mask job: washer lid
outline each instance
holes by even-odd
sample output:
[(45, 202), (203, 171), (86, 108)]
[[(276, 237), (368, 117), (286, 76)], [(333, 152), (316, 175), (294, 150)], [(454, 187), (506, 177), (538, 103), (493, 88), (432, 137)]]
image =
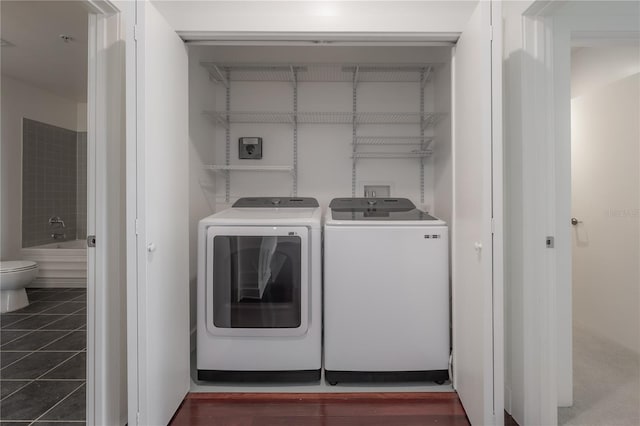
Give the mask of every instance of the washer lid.
[(398, 211), (379, 209), (372, 209), (356, 211), (333, 210), (331, 211), (332, 219), (344, 221), (441, 221), (427, 213), (417, 209), (413, 209), (405, 211)]
[(408, 211), (417, 208), (408, 198), (334, 198), (331, 202), (329, 206), (332, 210), (349, 211), (361, 211), (375, 208), (376, 209), (383, 209), (389, 211)]
[(318, 201), (314, 198), (308, 197), (248, 197), (239, 199), (231, 206), (234, 208), (312, 208), (319, 207)]
[(346, 221), (437, 221), (438, 219), (420, 210), (409, 200), (405, 198), (336, 198), (331, 201), (330, 206), (332, 219)]
[(38, 267), (37, 263), (32, 261), (22, 260), (18, 260), (16, 261), (0, 261), (0, 272), (15, 272), (34, 269)]

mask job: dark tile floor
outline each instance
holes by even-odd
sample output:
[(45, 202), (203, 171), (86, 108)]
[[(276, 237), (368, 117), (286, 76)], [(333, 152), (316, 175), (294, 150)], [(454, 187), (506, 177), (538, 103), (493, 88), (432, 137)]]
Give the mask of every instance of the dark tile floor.
[(86, 355), (86, 290), (81, 288), (57, 288), (53, 289), (27, 289), (30, 305), (20, 310), (0, 315), (0, 425), (77, 425), (85, 423)]

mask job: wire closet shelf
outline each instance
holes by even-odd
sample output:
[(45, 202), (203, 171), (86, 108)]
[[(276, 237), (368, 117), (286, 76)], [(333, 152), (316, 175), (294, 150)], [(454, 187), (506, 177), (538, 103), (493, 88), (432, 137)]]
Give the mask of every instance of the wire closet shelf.
[(350, 83), (367, 82), (420, 82), (423, 86), (429, 81), (435, 69), (442, 64), (438, 63), (398, 64), (313, 64), (309, 63), (275, 64), (244, 64), (240, 63), (230, 64), (211, 62), (201, 62), (201, 64), (208, 72), (211, 80), (226, 86), (232, 81), (274, 81), (289, 82), (293, 84), (297, 82), (346, 82)]
[[(356, 180), (356, 164), (359, 159), (420, 159), (420, 173), (421, 201), (424, 197), (424, 159), (432, 155), (433, 136), (425, 136), (425, 130), (435, 127), (447, 113), (425, 112), (425, 86), (430, 82), (441, 63), (376, 64), (278, 63), (269, 64), (201, 62), (201, 66), (208, 72), (209, 80), (226, 88), (226, 108), (222, 111), (202, 111), (214, 125), (226, 129), (226, 164), (205, 166), (209, 170), (226, 173), (226, 200), (230, 195), (230, 171), (263, 171), (290, 172), (293, 177), (293, 194), (297, 193), (298, 168), (297, 163), (298, 125), (306, 124), (352, 125), (352, 191), (355, 196)], [(293, 147), (293, 164), (289, 166), (258, 166), (232, 165), (228, 154), (230, 147), (229, 133), (232, 124), (288, 124), (292, 126), (294, 136)], [(293, 88), (293, 111), (231, 111), (230, 106), (230, 91), (232, 82), (286, 82)], [(419, 112), (409, 112), (357, 111), (357, 88), (362, 83), (412, 83), (418, 85), (420, 93)], [(353, 111), (299, 111), (297, 107), (298, 84), (306, 82), (326, 82), (349, 83), (353, 93)], [(360, 125), (416, 125), (420, 135), (406, 136), (358, 135)]]

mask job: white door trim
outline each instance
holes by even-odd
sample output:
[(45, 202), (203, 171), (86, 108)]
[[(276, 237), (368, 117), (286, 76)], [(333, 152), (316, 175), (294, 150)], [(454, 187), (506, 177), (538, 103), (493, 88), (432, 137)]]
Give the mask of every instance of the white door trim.
[[(569, 220), (571, 213), (570, 51), (572, 37), (588, 34), (591, 41), (597, 39), (612, 40), (612, 32), (620, 35), (614, 39), (638, 36), (638, 16), (628, 15), (569, 16), (558, 13), (567, 2), (538, 1), (524, 14), (523, 46), (525, 62), (522, 66), (522, 122), (523, 156), (524, 222), (527, 226), (523, 231), (524, 247), (523, 296), (525, 376), (524, 380), (525, 424), (557, 425), (557, 407), (572, 405), (572, 378), (571, 239)], [(555, 249), (545, 247), (546, 236), (555, 236)]]
[(504, 311), (504, 179), (503, 118), (503, 44), (502, 5), (501, 1), (491, 1), (491, 38), (492, 42), (491, 57), (491, 105), (492, 113), (491, 134), (492, 156), (491, 160), (492, 212), (491, 232), (493, 241), (492, 246), (493, 275), (492, 279), (493, 303), (493, 385), (494, 417), (496, 426), (504, 424), (505, 393), (504, 388), (505, 378)]
[(461, 33), (455, 32), (438, 33), (418, 32), (389, 32), (385, 33), (375, 32), (253, 32), (247, 31), (243, 32), (227, 31), (218, 32), (206, 31), (178, 31), (178, 35), (188, 44), (195, 45), (241, 45), (260, 46), (264, 45), (295, 46), (305, 45), (310, 46), (326, 45), (355, 46), (454, 46)]
[(97, 235), (97, 246), (87, 251), (87, 361), (86, 418), (88, 424), (106, 424), (121, 423), (125, 410), (121, 403), (121, 395), (124, 384), (123, 374), (126, 367), (119, 362), (125, 352), (122, 327), (118, 328), (114, 319), (120, 317), (123, 310), (121, 295), (120, 265), (118, 256), (124, 235), (116, 228), (120, 219), (121, 204), (116, 181), (112, 177), (120, 168), (117, 152), (123, 148), (120, 130), (123, 124), (122, 117), (111, 113), (120, 109), (121, 100), (118, 88), (122, 88), (123, 81), (118, 71), (121, 66), (119, 51), (113, 48), (119, 40), (118, 8), (108, 1), (85, 0), (83, 4), (89, 12), (87, 114), (87, 235)]

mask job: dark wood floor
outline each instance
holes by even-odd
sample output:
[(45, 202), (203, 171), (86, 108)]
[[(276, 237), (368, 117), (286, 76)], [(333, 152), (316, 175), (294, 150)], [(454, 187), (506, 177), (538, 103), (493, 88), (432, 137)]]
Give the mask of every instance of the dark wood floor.
[(200, 425), (223, 426), (420, 426), (428, 425), (449, 426), (466, 426), (470, 425), (456, 393), (369, 393), (291, 394), (192, 393), (187, 396), (170, 424), (174, 426), (196, 426)]

